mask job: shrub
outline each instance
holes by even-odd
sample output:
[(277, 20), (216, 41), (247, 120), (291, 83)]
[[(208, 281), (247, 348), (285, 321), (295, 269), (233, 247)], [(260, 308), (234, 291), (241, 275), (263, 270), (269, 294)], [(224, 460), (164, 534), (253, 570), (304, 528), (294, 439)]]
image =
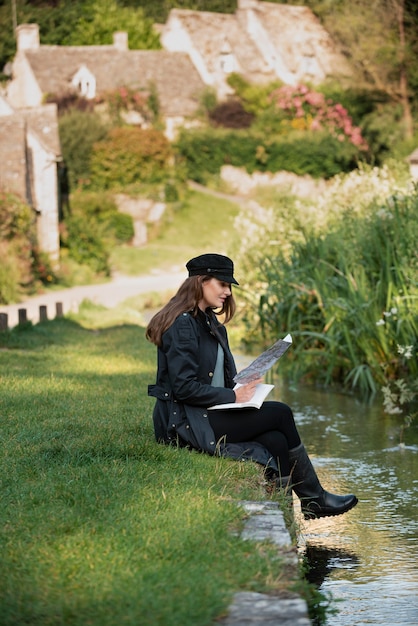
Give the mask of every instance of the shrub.
[(63, 157), (67, 167), (70, 186), (73, 189), (88, 184), (90, 180), (90, 164), (93, 145), (107, 136), (107, 127), (98, 114), (90, 112), (84, 112), (73, 109), (63, 115), (59, 120), (59, 129), (60, 139)]
[(335, 103), (321, 93), (313, 90), (305, 85), (290, 86), (285, 85), (271, 92), (270, 98), (278, 115), (282, 119), (283, 123), (287, 122), (291, 128), (311, 131), (326, 130), (340, 141), (347, 141), (355, 146), (360, 150), (365, 151), (369, 148), (361, 133), (361, 129), (353, 124), (351, 117), (346, 108), (339, 103)]
[(239, 131), (231, 132), (219, 129), (183, 131), (177, 140), (176, 147), (180, 158), (184, 161), (189, 178), (204, 184), (209, 176), (219, 174), (222, 165), (229, 164), (239, 167), (244, 167), (248, 172), (261, 171), (277, 172), (283, 170), (289, 171), (302, 175), (307, 174), (319, 178), (329, 178), (341, 172), (348, 172), (357, 166), (359, 153), (356, 147), (347, 142), (342, 142), (325, 131), (316, 133), (311, 132), (301, 133), (284, 138), (277, 137), (271, 138), (247, 131)]
[(35, 253), (36, 245), (36, 236), (35, 217), (32, 210), (16, 196), (10, 193), (0, 192), (0, 303), (6, 304), (18, 300), (21, 293), (36, 288), (36, 257)]
[(75, 92), (66, 92), (59, 94), (51, 94), (47, 95), (46, 100), (47, 103), (56, 103), (59, 117), (72, 111), (87, 112), (93, 113), (94, 108), (94, 101), (89, 100)]
[(209, 113), (209, 119), (214, 126), (239, 129), (240, 128), (246, 128), (250, 127), (254, 119), (254, 115), (250, 112), (246, 111), (242, 104), (239, 100), (235, 99), (223, 102), (213, 108)]
[(140, 90), (136, 90), (129, 87), (121, 86), (118, 89), (103, 93), (97, 100), (98, 103), (104, 103), (107, 107), (108, 112), (116, 126), (122, 123), (124, 114), (131, 112), (135, 112), (139, 114), (144, 122), (153, 122), (158, 116), (159, 110), (158, 95), (155, 89), (151, 86), (149, 91)]
[(110, 275), (110, 268), (109, 261), (110, 253), (106, 243), (106, 238), (103, 228), (100, 228), (96, 220), (89, 219), (81, 215), (73, 214), (66, 219), (65, 226), (61, 231), (61, 245), (68, 250), (69, 256), (80, 265), (86, 265), (91, 268), (94, 272), (106, 275)]
[(132, 217), (119, 212), (112, 195), (104, 192), (84, 192), (73, 194), (71, 215), (66, 218), (65, 223), (61, 231), (61, 243), (68, 251), (69, 257), (81, 265), (86, 265), (95, 271), (101, 273), (109, 274), (110, 270), (109, 263), (110, 251), (113, 246), (119, 243), (127, 243), (132, 239), (134, 232)]
[(92, 184), (97, 188), (103, 189), (118, 188), (140, 182), (147, 182), (156, 183), (166, 180), (170, 167), (171, 150), (169, 142), (161, 132), (153, 129), (143, 129), (135, 127), (120, 127), (110, 131), (106, 140), (95, 144), (92, 155), (91, 164)]

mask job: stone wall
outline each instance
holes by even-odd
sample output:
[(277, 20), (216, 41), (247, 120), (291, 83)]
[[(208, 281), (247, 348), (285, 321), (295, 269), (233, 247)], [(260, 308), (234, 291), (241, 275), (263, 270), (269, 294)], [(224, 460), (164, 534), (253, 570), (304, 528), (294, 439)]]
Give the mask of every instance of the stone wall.
[(134, 237), (132, 245), (136, 247), (144, 246), (148, 240), (148, 227), (159, 222), (164, 214), (166, 207), (165, 202), (156, 202), (150, 199), (138, 197), (131, 197), (124, 194), (116, 194), (115, 201), (120, 212), (128, 214), (132, 216), (134, 227)]
[(255, 172), (252, 174), (248, 174), (245, 169), (226, 165), (221, 168), (221, 180), (227, 184), (230, 191), (238, 195), (245, 196), (251, 193), (256, 187), (263, 186), (275, 187), (289, 193), (303, 197), (308, 197), (322, 191), (326, 185), (325, 181), (314, 179), (308, 175), (300, 176), (290, 172), (282, 171), (276, 173), (262, 172)]

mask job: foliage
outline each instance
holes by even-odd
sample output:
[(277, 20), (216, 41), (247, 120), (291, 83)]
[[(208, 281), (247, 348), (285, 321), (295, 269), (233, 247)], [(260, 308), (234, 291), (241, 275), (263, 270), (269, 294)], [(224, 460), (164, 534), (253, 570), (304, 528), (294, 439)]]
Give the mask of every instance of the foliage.
[(55, 276), (50, 263), (46, 255), (41, 255), (37, 247), (36, 234), (35, 215), (29, 206), (24, 203), (16, 196), (10, 193), (0, 192), (0, 303), (6, 304), (17, 301), (23, 292), (30, 293), (43, 283), (51, 283), (55, 281)]
[(275, 89), (279, 88), (284, 84), (279, 80), (264, 84), (253, 84), (249, 82), (240, 74), (233, 73), (228, 76), (227, 83), (233, 88), (235, 93), (241, 100), (246, 110), (256, 116), (258, 116), (267, 109), (271, 108), (271, 100), (270, 95)]
[[(250, 283), (256, 286), (257, 299), (256, 305), (260, 331), (269, 340), (291, 331), (295, 338), (294, 360), (289, 359), (295, 375), (304, 376), (327, 385), (335, 383), (367, 393), (374, 392), (387, 381), (403, 378), (411, 381), (417, 374), (417, 360), (408, 360), (398, 354), (398, 346), (411, 346), (416, 354), (417, 321), (416, 317), (418, 257), (416, 251), (418, 194), (414, 191), (397, 191), (387, 170), (363, 170), (336, 181), (317, 203), (312, 203), (311, 218), (305, 204), (276, 217), (270, 209), (270, 222), (261, 225), (247, 248), (243, 240), (241, 254), (249, 258), (249, 265), (256, 269)], [(241, 223), (238, 228), (249, 231), (249, 226)], [(248, 249), (262, 251), (252, 254)], [(249, 323), (254, 328), (254, 318)]]
[(353, 125), (352, 120), (346, 109), (339, 103), (335, 103), (329, 99), (325, 98), (323, 94), (304, 85), (291, 86), (285, 85), (271, 92), (269, 97), (276, 110), (282, 112), (279, 116), (281, 126), (289, 125), (291, 129), (316, 131), (325, 129), (340, 141), (346, 140), (361, 150), (367, 150), (367, 144), (362, 136), (360, 128)]
[[(30, 23), (39, 23), (41, 43), (55, 45), (76, 45), (111, 44), (114, 32), (122, 30), (128, 33), (129, 49), (160, 49), (159, 37), (153, 27), (153, 21), (151, 17), (145, 15), (143, 10), (137, 6), (126, 6), (116, 0), (59, 0), (52, 3), (26, 0), (17, 0), (16, 5), (16, 12), (17, 24)], [(13, 29), (12, 3), (9, 1), (0, 6), (0, 24), (2, 35), (0, 42), (0, 69), (4, 66), (7, 61), (11, 61), (15, 53), (15, 39)]]
[(412, 87), (416, 85), (418, 80), (416, 57), (418, 50), (418, 15), (415, 2), (408, 0), (376, 0), (366, 5), (360, 0), (348, 2), (329, 3), (325, 0), (318, 2), (321, 19), (325, 27), (345, 53), (354, 71), (354, 80), (358, 85), (384, 92), (393, 104), (401, 104), (405, 131), (409, 137), (413, 131), (411, 112), (411, 104), (417, 106), (417, 92), (412, 93)]
[(118, 188), (140, 182), (148, 182), (157, 183), (167, 178), (170, 173), (171, 146), (161, 131), (153, 129), (143, 129), (135, 127), (121, 127), (112, 129), (108, 134), (107, 139), (95, 144), (91, 159), (91, 174), (92, 184), (95, 188), (102, 189)]
[(90, 112), (94, 112), (94, 105), (93, 101), (87, 99), (75, 92), (66, 92), (68, 93), (54, 94), (50, 94), (46, 95), (45, 100), (46, 103), (55, 103), (57, 106), (58, 115), (60, 116), (73, 110)]
[(314, 177), (329, 178), (341, 172), (348, 171), (356, 167), (359, 153), (356, 147), (347, 142), (343, 143), (325, 131), (292, 133), (289, 137), (269, 137), (247, 131), (227, 131), (218, 129), (182, 131), (176, 143), (177, 152), (186, 165), (188, 175), (191, 179), (201, 183), (205, 183), (209, 175), (219, 174), (222, 165), (228, 164), (246, 168), (247, 172), (260, 171), (276, 172), (282, 170), (291, 171), (299, 175), (309, 174)]
[(103, 93), (96, 100), (97, 103), (103, 103), (107, 106), (107, 110), (112, 120), (113, 125), (122, 123), (125, 115), (131, 112), (135, 112), (139, 114), (142, 123), (153, 123), (158, 116), (159, 110), (158, 97), (154, 88), (151, 86), (149, 92), (135, 90), (129, 87), (122, 86), (115, 90)]
[(115, 245), (129, 242), (134, 234), (132, 218), (128, 215), (119, 213), (112, 196), (103, 192), (97, 193), (86, 191), (73, 194), (71, 204), (71, 214), (65, 218), (65, 222), (61, 227), (61, 246), (68, 251), (69, 257), (81, 265), (86, 265), (98, 274), (110, 275), (110, 252)]
[(106, 276), (110, 276), (109, 251), (105, 241), (105, 230), (103, 227), (99, 228), (95, 220), (89, 219), (82, 215), (76, 213), (67, 217), (61, 231), (61, 246), (69, 251), (69, 256), (79, 264), (89, 266), (95, 273), (102, 274)]
[(69, 45), (92, 45), (111, 44), (113, 40), (113, 32), (123, 31), (128, 34), (129, 49), (160, 49), (159, 36), (153, 27), (153, 23), (149, 18), (145, 18), (142, 9), (138, 8), (123, 7), (115, 0), (90, 0), (88, 15), (82, 13), (75, 25)]
[(246, 128), (250, 127), (253, 121), (254, 117), (252, 114), (245, 110), (241, 102), (236, 99), (230, 99), (215, 106), (209, 113), (209, 119), (213, 126), (217, 127), (232, 128), (238, 129), (241, 128)]
[(98, 114), (78, 111), (73, 109), (59, 118), (59, 130), (60, 140), (63, 157), (68, 169), (68, 175), (71, 190), (72, 189), (89, 184), (90, 179), (90, 164), (93, 145), (107, 136), (107, 127)]
[(167, 20), (169, 13), (172, 8), (178, 8), (203, 11), (225, 13), (233, 13), (237, 7), (237, 0), (153, 0), (153, 3), (148, 0), (121, 0), (121, 5), (130, 6), (141, 7), (146, 15), (158, 23), (163, 23)]
[[(401, 416), (402, 420), (400, 432), (400, 444), (404, 446), (404, 437), (405, 429), (409, 428), (418, 414), (417, 404), (418, 392), (418, 382), (416, 379), (411, 381), (400, 378), (393, 381), (389, 381), (382, 387), (384, 411), (388, 414)], [(398, 353), (408, 360), (413, 358), (413, 345), (409, 346), (398, 346)]]
[(132, 217), (119, 211), (115, 201), (113, 195), (106, 192), (94, 192), (84, 191), (73, 194), (72, 199), (72, 213), (80, 215), (104, 228), (105, 235), (112, 245), (116, 243), (128, 243), (134, 235)]

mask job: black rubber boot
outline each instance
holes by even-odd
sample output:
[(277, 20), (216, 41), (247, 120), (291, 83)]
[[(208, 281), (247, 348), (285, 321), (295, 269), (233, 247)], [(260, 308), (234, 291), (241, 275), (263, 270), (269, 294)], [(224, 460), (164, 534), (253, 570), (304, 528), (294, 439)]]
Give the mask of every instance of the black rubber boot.
[(357, 504), (358, 500), (356, 496), (352, 494), (340, 496), (325, 491), (321, 485), (309, 457), (303, 444), (289, 451), (289, 458), (292, 476), (291, 477), (292, 488), (301, 501), (301, 508), (305, 519), (312, 519), (322, 517), (340, 515), (350, 510)]
[(291, 493), (292, 488), (291, 483), (291, 476), (280, 476), (275, 478), (276, 485), (276, 489), (285, 492), (286, 494)]

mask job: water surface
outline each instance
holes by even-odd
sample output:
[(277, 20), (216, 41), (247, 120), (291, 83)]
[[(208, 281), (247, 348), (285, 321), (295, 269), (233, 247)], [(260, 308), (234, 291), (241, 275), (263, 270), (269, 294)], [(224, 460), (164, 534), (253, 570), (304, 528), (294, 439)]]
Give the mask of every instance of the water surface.
[(409, 626), (418, 625), (418, 428), (416, 424), (405, 431), (405, 447), (399, 447), (399, 417), (386, 415), (379, 400), (368, 404), (350, 396), (300, 387), (291, 390), (283, 383), (275, 381), (274, 397), (287, 403), (293, 408), (300, 433), (325, 488), (336, 493), (356, 493), (360, 503), (351, 511), (341, 516), (310, 521), (300, 519), (301, 531), (298, 543), (300, 552), (306, 556), (310, 567), (308, 578), (318, 586), (322, 592), (332, 597), (331, 605), (338, 613), (328, 614), (325, 624), (329, 626), (396, 625)]

